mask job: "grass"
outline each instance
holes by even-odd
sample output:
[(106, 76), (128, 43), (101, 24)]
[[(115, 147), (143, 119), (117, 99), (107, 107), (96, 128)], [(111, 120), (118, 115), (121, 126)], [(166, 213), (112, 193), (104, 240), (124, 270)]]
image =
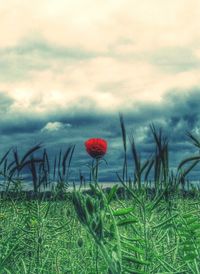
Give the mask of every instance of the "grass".
[[(106, 198), (106, 205), (101, 201), (102, 197), (97, 198), (89, 195), (80, 196), (86, 203), (88, 218), (86, 223), (82, 222), (74, 209), (71, 199), (48, 201), (1, 201), (0, 206), (0, 273), (80, 273), (107, 273), (109, 267), (108, 263), (110, 258), (118, 260), (119, 247), (122, 256), (120, 265), (122, 273), (199, 273), (200, 269), (200, 200), (198, 196), (194, 199), (184, 198), (176, 196), (168, 200), (158, 197), (150, 199), (143, 194), (136, 193), (140, 203), (133, 197), (127, 200), (114, 198), (110, 201), (111, 196), (104, 194)], [(98, 221), (100, 215), (102, 219), (102, 229), (97, 230), (92, 220)], [(107, 261), (103, 252), (107, 252), (108, 257)], [(113, 216), (116, 226), (116, 232), (114, 227)], [(98, 205), (93, 208), (94, 202)], [(100, 195), (102, 190), (97, 190)], [(116, 244), (119, 239), (120, 245)], [(115, 233), (118, 233), (118, 240)]]
[(85, 231), (80, 225), (74, 213), (72, 205), (69, 201), (47, 202), (29, 201), (14, 202), (14, 201), (1, 203), (1, 211), (0, 216), (1, 220), (0, 233), (0, 273), (76, 273), (95, 273), (94, 267), (95, 257), (91, 254), (95, 254), (96, 250), (95, 244), (87, 236)]
[[(123, 117), (120, 113), (120, 124), (122, 132), (124, 155), (122, 174), (116, 173), (119, 183), (124, 188), (120, 196), (118, 186), (114, 185), (109, 191), (105, 192), (98, 183), (98, 171), (99, 161), (92, 161), (90, 173), (90, 192), (84, 193), (76, 189), (70, 194), (64, 193), (69, 183), (71, 162), (75, 146), (71, 146), (56, 156), (52, 167), (45, 149), (40, 153), (41, 148), (40, 144), (30, 149), (21, 157), (16, 149), (7, 151), (0, 161), (0, 174), (4, 179), (5, 192), (0, 194), (0, 273), (4, 274), (63, 274), (67, 273), (76, 274), (112, 274), (129, 273), (142, 274), (187, 273), (196, 274), (200, 273), (200, 193), (198, 189), (193, 189), (192, 193), (180, 191), (180, 185), (184, 191), (188, 175), (200, 161), (200, 142), (198, 138), (190, 133), (186, 133), (194, 145), (198, 150), (198, 154), (190, 156), (179, 163), (176, 175), (170, 171), (168, 141), (161, 130), (157, 130), (153, 124), (150, 127), (155, 144), (154, 153), (144, 160), (141, 159), (135, 140), (132, 133), (129, 138), (134, 169), (132, 178), (128, 169), (128, 157), (127, 136)], [(29, 196), (25, 196), (21, 188), (21, 180), (25, 169), (29, 169), (32, 179), (34, 199)], [(43, 199), (40, 192), (40, 186), (47, 187), (53, 181), (57, 181), (57, 187), (48, 200)], [(80, 172), (80, 181), (84, 184), (86, 180)], [(148, 188), (151, 179), (153, 183), (153, 188)]]

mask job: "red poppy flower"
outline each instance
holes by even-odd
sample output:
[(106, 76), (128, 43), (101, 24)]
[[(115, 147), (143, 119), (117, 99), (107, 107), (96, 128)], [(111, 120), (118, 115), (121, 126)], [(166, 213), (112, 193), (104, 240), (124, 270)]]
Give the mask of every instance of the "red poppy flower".
[(92, 138), (88, 140), (85, 143), (86, 150), (91, 157), (95, 158), (99, 158), (103, 157), (106, 153), (107, 149), (107, 142), (105, 140), (98, 138)]

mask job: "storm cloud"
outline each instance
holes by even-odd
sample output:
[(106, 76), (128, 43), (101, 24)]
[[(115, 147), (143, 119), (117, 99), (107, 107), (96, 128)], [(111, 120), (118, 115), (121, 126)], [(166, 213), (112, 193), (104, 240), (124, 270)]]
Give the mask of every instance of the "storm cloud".
[[(91, 111), (84, 111), (80, 110), (72, 113), (66, 109), (65, 112), (44, 116), (28, 116), (24, 115), (13, 117), (11, 112), (9, 115), (9, 106), (11, 107), (13, 102), (4, 98), (3, 105), (7, 102), (8, 106), (8, 111), (5, 118), (1, 117), (2, 121), (6, 119), (6, 122), (0, 122), (1, 142), (1, 147), (2, 153), (10, 147), (18, 147), (21, 154), (27, 149), (38, 143), (42, 143), (49, 153), (52, 162), (54, 156), (59, 153), (59, 149), (65, 150), (70, 145), (75, 144), (76, 147), (72, 163), (72, 179), (78, 180), (79, 173), (80, 169), (87, 177), (88, 171), (86, 164), (91, 161), (85, 150), (84, 143), (88, 138), (95, 137), (105, 138), (108, 142), (108, 151), (106, 158), (108, 165), (102, 168), (100, 179), (103, 181), (117, 181), (116, 172), (121, 172), (123, 163), (123, 147), (118, 112), (110, 114)], [(192, 132), (198, 137), (200, 133), (200, 114), (198, 101), (200, 101), (200, 89), (195, 88), (189, 91), (182, 91), (178, 96), (175, 90), (166, 94), (161, 103), (149, 104), (141, 104), (129, 111), (123, 112), (127, 135), (127, 142), (129, 136), (133, 134), (139, 152), (143, 160), (147, 159), (155, 150), (155, 146), (152, 134), (150, 128), (150, 124), (154, 124), (157, 129), (161, 128), (169, 140), (170, 164), (171, 169), (175, 170), (178, 164), (184, 158), (197, 152), (186, 135), (186, 131)], [(133, 173), (133, 162), (129, 142), (128, 144), (128, 156), (130, 177)]]

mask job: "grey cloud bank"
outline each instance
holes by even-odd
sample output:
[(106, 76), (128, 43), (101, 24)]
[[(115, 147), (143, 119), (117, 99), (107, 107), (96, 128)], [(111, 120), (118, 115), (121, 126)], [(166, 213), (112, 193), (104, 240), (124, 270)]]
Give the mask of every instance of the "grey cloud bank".
[[(65, 112), (54, 114), (49, 113), (48, 115), (42, 116), (32, 114), (27, 116), (26, 113), (18, 115), (8, 112), (14, 102), (1, 93), (0, 109), (4, 108), (8, 109), (2, 113), (0, 119), (1, 147), (1, 155), (10, 147), (17, 146), (20, 154), (30, 147), (40, 142), (46, 147), (49, 153), (51, 161), (60, 148), (66, 149), (69, 144), (76, 144), (76, 147), (72, 163), (72, 170), (71, 179), (78, 180), (79, 169), (88, 177), (88, 169), (86, 165), (90, 160), (89, 156), (85, 153), (84, 141), (92, 137), (99, 137), (108, 140), (108, 151), (106, 158), (108, 165), (101, 168), (100, 180), (105, 181), (116, 181), (116, 171), (121, 172), (123, 163), (123, 146), (121, 136), (121, 129), (117, 112), (109, 114), (86, 110), (84, 112), (80, 109), (71, 113), (67, 108)], [(185, 133), (188, 131), (192, 132), (198, 136), (200, 129), (200, 112), (199, 108), (200, 96), (200, 89), (196, 88), (189, 91), (183, 91), (178, 95), (175, 90), (166, 94), (161, 103), (137, 105), (127, 112), (123, 111), (127, 135), (133, 134), (135, 138), (136, 144), (143, 160), (150, 156), (155, 147), (152, 135), (150, 131), (149, 124), (154, 123), (157, 128), (161, 127), (169, 139), (170, 160), (171, 168), (175, 169), (180, 161), (185, 157), (196, 152), (195, 148), (191, 145)], [(131, 177), (133, 174), (132, 166), (133, 166), (131, 153), (129, 146), (128, 155), (130, 173)], [(197, 179), (194, 171), (192, 178)]]

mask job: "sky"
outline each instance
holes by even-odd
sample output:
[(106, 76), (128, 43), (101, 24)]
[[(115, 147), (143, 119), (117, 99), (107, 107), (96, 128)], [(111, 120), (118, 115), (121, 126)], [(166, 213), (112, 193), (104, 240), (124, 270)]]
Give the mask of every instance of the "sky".
[[(200, 113), (199, 109), (200, 93), (200, 0), (139, 0), (47, 0), (26, 1), (22, 0), (0, 0), (0, 106), (0, 156), (10, 147), (17, 147), (22, 154), (29, 147), (41, 141), (52, 156), (61, 148), (65, 149), (69, 144), (76, 144), (73, 163), (73, 176), (77, 177), (76, 170), (85, 170), (85, 164), (91, 161), (84, 148), (84, 141), (91, 137), (105, 138), (108, 142), (107, 166), (102, 167), (101, 178), (105, 181), (116, 181), (116, 171), (121, 171), (123, 160), (123, 149), (118, 112), (123, 113), (128, 135), (133, 133), (139, 150), (144, 160), (154, 148), (149, 126), (152, 122), (158, 127), (162, 127), (167, 136), (169, 136), (171, 168), (175, 169), (180, 160), (194, 152), (194, 147), (189, 143), (185, 132), (189, 130), (195, 134), (200, 134)], [(129, 150), (130, 165), (132, 164)]]

